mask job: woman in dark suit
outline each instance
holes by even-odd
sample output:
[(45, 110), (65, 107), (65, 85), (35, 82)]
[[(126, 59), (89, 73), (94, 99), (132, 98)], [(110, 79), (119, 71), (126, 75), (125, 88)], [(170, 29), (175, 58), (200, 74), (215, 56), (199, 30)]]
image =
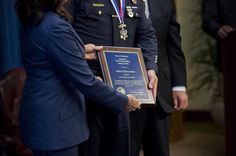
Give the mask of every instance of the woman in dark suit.
[(85, 51), (83, 43), (67, 21), (68, 17), (63, 7), (65, 0), (18, 0), (16, 5), (18, 14), (21, 22), (24, 28), (22, 35), (22, 53), (23, 63), (27, 74), (20, 111), (20, 124), (22, 140), (33, 152), (37, 156), (45, 155), (46, 156), (76, 156), (78, 152), (77, 145), (88, 139), (89, 134), (86, 120), (86, 116), (84, 102), (84, 95), (94, 99), (104, 107), (116, 113), (135, 110), (140, 104), (134, 96), (128, 95), (128, 97), (119, 93), (98, 80), (91, 72), (85, 60)]

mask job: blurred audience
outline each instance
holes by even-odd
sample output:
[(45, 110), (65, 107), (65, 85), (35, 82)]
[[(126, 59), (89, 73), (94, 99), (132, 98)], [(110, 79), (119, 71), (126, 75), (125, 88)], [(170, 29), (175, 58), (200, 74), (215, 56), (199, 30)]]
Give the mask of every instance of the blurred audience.
[(202, 9), (203, 29), (211, 36), (216, 39), (219, 52), (219, 60), (221, 60), (223, 74), (224, 84), (224, 92), (225, 114), (225, 119), (226, 125), (225, 123), (226, 133), (226, 155), (231, 156), (236, 155), (236, 124), (235, 120), (236, 116), (236, 97), (234, 93), (236, 86), (236, 73), (233, 72), (236, 65), (235, 61), (236, 55), (236, 30), (235, 32), (236, 26), (236, 0), (203, 0)]

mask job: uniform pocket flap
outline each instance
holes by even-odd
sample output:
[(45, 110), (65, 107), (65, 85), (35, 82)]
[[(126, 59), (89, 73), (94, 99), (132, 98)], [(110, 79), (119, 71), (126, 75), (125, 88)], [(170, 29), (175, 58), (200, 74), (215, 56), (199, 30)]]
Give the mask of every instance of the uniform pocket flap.
[(110, 7), (104, 6), (107, 4), (99, 3), (87, 3), (83, 5), (85, 6), (84, 7), (86, 15), (96, 15), (98, 16), (106, 14), (111, 15), (112, 13)]

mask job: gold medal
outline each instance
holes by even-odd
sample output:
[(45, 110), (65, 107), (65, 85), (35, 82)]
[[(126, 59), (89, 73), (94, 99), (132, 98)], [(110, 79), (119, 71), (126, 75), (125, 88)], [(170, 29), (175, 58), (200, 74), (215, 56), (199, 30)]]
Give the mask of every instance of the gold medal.
[[(120, 24), (118, 27), (120, 30), (121, 28), (120, 33), (120, 37), (121, 39), (126, 40), (127, 37), (128, 39), (128, 31), (125, 29), (126, 25), (124, 22), (124, 17), (125, 9), (126, 7), (124, 2), (126, 1), (120, 0), (120, 9), (118, 6), (116, 0), (110, 0), (115, 11), (118, 17)], [(131, 1), (137, 3), (137, 0), (133, 0)], [(127, 8), (128, 10), (128, 7)]]
[(123, 28), (123, 29), (120, 30), (120, 38), (124, 40), (126, 40), (126, 38), (128, 38), (127, 30)]
[(128, 39), (128, 31), (125, 29), (126, 25), (127, 24), (122, 23), (119, 25), (120, 30), (121, 28), (120, 33), (120, 38), (124, 40), (126, 40), (127, 37)]
[(126, 27), (126, 24), (122, 23), (120, 23), (119, 28), (121, 29)]
[(130, 1), (134, 4), (137, 4), (137, 0), (132, 0)]

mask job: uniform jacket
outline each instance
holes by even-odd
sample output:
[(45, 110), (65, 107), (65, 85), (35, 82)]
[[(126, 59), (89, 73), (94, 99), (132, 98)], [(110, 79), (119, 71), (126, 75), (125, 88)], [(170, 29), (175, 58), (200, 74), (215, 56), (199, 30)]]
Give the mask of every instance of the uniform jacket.
[(176, 17), (175, 8), (171, 0), (148, 0), (149, 9), (152, 22), (155, 29), (158, 42), (158, 69), (159, 67), (158, 74), (159, 81), (158, 84), (158, 102), (166, 112), (170, 112), (174, 111), (173, 107), (172, 98), (172, 87), (177, 86), (186, 86), (186, 75), (185, 58), (182, 50), (181, 49), (181, 38), (179, 33), (180, 31), (180, 26), (176, 21)]
[[(155, 58), (157, 55), (157, 42), (154, 29), (152, 27), (150, 19), (146, 19), (144, 8), (145, 10), (145, 6), (143, 0), (137, 0), (136, 4), (132, 3), (131, 0), (126, 0), (126, 5), (124, 19), (126, 25), (127, 25), (126, 29), (128, 30), (128, 37), (125, 41), (120, 38), (119, 20), (118, 19), (114, 9), (111, 4), (110, 0), (72, 0), (72, 4), (68, 7), (71, 13), (74, 17), (73, 25), (76, 31), (80, 36), (85, 44), (89, 43), (93, 43), (97, 45), (110, 46), (135, 47), (141, 47), (145, 63), (147, 69), (157, 70), (157, 67), (155, 63)], [(133, 14), (133, 18), (128, 15), (129, 11), (128, 11), (130, 7)], [(100, 66), (98, 64), (94, 66)]]
[(23, 52), (22, 54), (24, 66), (26, 70), (27, 76), (23, 93), (23, 97), (20, 112), (20, 118), (21, 134), (23, 142), (29, 147), (34, 150), (53, 150), (60, 149), (76, 145), (87, 139), (89, 134), (86, 121), (84, 98), (83, 94), (97, 101), (103, 106), (115, 112), (122, 112), (129, 101), (126, 96), (122, 95), (95, 78), (84, 59), (84, 50), (83, 43), (71, 26), (71, 25), (55, 13), (49, 12), (44, 17), (40, 24), (33, 27), (23, 33), (22, 44)]

